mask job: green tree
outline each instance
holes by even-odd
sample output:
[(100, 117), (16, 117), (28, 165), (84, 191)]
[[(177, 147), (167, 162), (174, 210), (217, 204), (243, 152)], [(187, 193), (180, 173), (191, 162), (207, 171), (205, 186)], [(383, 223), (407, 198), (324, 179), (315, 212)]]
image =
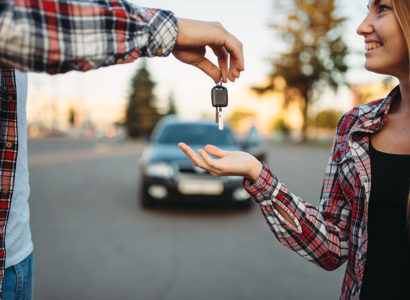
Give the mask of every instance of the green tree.
[(306, 137), (308, 106), (315, 93), (319, 93), (324, 87), (329, 86), (335, 90), (344, 82), (343, 74), (348, 70), (344, 60), (349, 50), (342, 39), (343, 23), (346, 18), (336, 16), (335, 0), (293, 0), (287, 1), (275, 0), (275, 22), (270, 25), (285, 43), (285, 50), (272, 60), (272, 71), (269, 75), (269, 85), (262, 87), (254, 87), (255, 91), (262, 93), (269, 90), (277, 89), (274, 84), (276, 77), (283, 77), (287, 85), (283, 90), (285, 97), (285, 105), (299, 98), (303, 98), (303, 124), (302, 129), (303, 141)]
[(125, 123), (129, 137), (133, 137), (148, 136), (153, 130), (156, 124), (160, 120), (161, 116), (154, 105), (155, 97), (153, 90), (156, 84), (151, 79), (145, 60), (144, 60), (141, 66), (137, 71), (131, 81), (131, 92), (129, 96), (126, 114), (126, 119)]
[(255, 113), (251, 111), (247, 110), (237, 109), (235, 109), (232, 113), (229, 119), (230, 125), (231, 123), (232, 128), (239, 129), (240, 125), (240, 123), (244, 120), (248, 118), (255, 118)]
[(71, 127), (74, 127), (76, 118), (76, 112), (74, 108), (72, 107), (71, 106), (68, 112), (68, 121)]
[(174, 94), (175, 93), (171, 92), (170, 93), (168, 97), (168, 108), (167, 115), (171, 115), (172, 114), (176, 115), (177, 113), (177, 109), (175, 101)]
[(343, 112), (338, 110), (332, 109), (325, 109), (316, 114), (316, 116), (309, 121), (310, 125), (315, 127), (322, 128), (331, 129), (335, 129), (339, 120), (343, 113)]

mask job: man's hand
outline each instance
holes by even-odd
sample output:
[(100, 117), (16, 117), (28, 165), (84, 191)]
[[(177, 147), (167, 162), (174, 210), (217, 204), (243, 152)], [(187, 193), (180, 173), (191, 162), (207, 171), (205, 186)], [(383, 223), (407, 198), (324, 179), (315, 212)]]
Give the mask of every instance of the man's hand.
[[(178, 33), (175, 46), (172, 52), (175, 57), (182, 62), (196, 66), (210, 76), (216, 83), (220, 81), (222, 73), (222, 81), (227, 83), (227, 79), (234, 81), (239, 78), (240, 72), (244, 70), (244, 62), (242, 44), (238, 39), (227, 31), (220, 23), (191, 20), (178, 18)], [(205, 57), (206, 50), (206, 46), (209, 46), (217, 57), (219, 68)], [(228, 68), (228, 57), (229, 59), (229, 71)]]
[[(257, 181), (262, 171), (263, 167), (262, 163), (250, 154), (239, 151), (226, 151), (212, 145), (208, 145), (203, 149), (198, 150), (200, 155), (196, 154), (190, 147), (183, 143), (179, 143), (178, 145), (181, 150), (188, 156), (195, 166), (205, 169), (214, 176), (242, 176), (247, 178), (253, 182)], [(209, 156), (209, 155), (217, 157), (217, 160)]]

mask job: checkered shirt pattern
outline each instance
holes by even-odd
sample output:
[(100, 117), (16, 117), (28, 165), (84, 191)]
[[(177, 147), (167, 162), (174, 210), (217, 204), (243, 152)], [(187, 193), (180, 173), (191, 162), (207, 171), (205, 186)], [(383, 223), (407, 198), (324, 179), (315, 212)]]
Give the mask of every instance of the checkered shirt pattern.
[(140, 56), (165, 56), (170, 53), (175, 43), (177, 33), (176, 18), (171, 12), (164, 10), (142, 8), (130, 2), (123, 0), (5, 0), (0, 2), (0, 59), (24, 71), (31, 71), (46, 72), (51, 74), (62, 73), (72, 70), (84, 71), (114, 64), (131, 62)]
[(0, 276), (0, 291), (1, 293), (3, 273), (5, 264), (5, 239), (6, 227), (10, 209), (14, 182), (14, 178), (16, 167), (18, 146), (17, 127), (17, 99), (15, 74), (14, 69), (9, 66), (4, 65), (0, 65), (0, 263), (1, 267)]
[(5, 263), (5, 233), (11, 204), (16, 166), (18, 143), (17, 120), (17, 96), (14, 67), (26, 71), (43, 71), (53, 74), (76, 70), (85, 71), (108, 65), (131, 62), (141, 56), (166, 56), (173, 50), (177, 33), (177, 22), (175, 17), (170, 11), (142, 8), (123, 0), (21, 0), (0, 1), (0, 170), (0, 296)]
[[(242, 184), (259, 206), (268, 224), (280, 243), (296, 252), (301, 256), (327, 270), (335, 270), (347, 260), (348, 262), (342, 288), (340, 299), (359, 299), (360, 292), (366, 259), (367, 245), (368, 202), (370, 194), (371, 177), (369, 151), (369, 135), (380, 130), (384, 123), (392, 100), (401, 93), (397, 85), (386, 98), (356, 107), (341, 117), (338, 124), (331, 155), (326, 170), (322, 188), (320, 202), (317, 208), (306, 202), (286, 188), (265, 164), (259, 180), (253, 184), (245, 178)], [(283, 218), (273, 205), (275, 203), (286, 211), (295, 223), (296, 227)]]

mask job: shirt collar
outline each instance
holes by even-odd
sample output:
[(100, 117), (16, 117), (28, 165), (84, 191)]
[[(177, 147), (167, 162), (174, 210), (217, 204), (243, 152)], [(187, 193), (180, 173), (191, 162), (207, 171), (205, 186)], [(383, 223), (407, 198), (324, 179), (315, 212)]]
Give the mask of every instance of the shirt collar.
[(390, 109), (393, 100), (400, 96), (400, 86), (398, 85), (377, 105), (366, 105), (361, 108), (362, 112), (360, 117), (361, 121), (353, 128), (352, 132), (362, 132), (373, 133), (379, 131), (383, 126), (386, 120), (387, 115)]
[(381, 116), (386, 116), (388, 112), (390, 109), (391, 104), (396, 97), (400, 97), (400, 87), (398, 84), (388, 95), (386, 98), (384, 98), (380, 105), (376, 107), (376, 108), (374, 111), (374, 116), (369, 115), (369, 118)]

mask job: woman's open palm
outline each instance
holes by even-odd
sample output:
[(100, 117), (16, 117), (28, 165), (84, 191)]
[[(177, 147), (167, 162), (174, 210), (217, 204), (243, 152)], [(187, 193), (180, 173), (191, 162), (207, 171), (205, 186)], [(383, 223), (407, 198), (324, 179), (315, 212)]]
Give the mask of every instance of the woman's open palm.
[[(190, 147), (183, 143), (179, 143), (178, 146), (188, 157), (192, 161), (195, 166), (205, 169), (211, 174), (215, 176), (242, 176), (254, 181), (258, 179), (263, 167), (261, 162), (258, 161), (255, 157), (248, 153), (240, 151), (226, 151), (212, 145), (208, 145), (201, 149), (198, 150), (199, 155)], [(217, 157), (212, 159), (211, 155)]]

